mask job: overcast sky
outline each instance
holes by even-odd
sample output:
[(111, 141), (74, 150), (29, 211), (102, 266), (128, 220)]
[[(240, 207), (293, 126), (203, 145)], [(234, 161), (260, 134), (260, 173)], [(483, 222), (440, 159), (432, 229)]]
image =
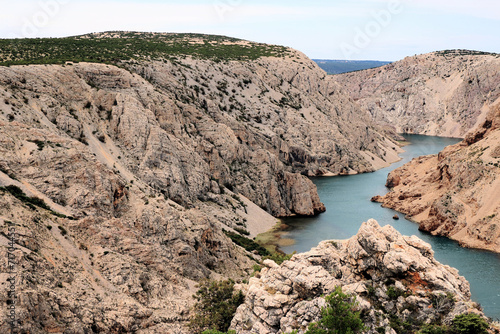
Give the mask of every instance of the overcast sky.
[(13, 1), (0, 0), (0, 38), (36, 37), (58, 37), (113, 30), (169, 32), (191, 32), (224, 35), (255, 41), (289, 46), (306, 53), (310, 58), (396, 60), (416, 54), (445, 49), (471, 49), (500, 53), (500, 0), (372, 0), (267, 0), (187, 0), (181, 1), (139, 0), (25, 0)]

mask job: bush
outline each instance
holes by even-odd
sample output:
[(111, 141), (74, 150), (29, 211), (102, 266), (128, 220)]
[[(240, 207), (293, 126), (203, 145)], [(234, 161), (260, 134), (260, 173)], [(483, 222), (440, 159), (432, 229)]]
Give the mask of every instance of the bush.
[(487, 330), (489, 327), (488, 323), (482, 318), (478, 315), (473, 313), (468, 313), (470, 314), (465, 314), (457, 315), (454, 319), (452, 323), (452, 329), (454, 333), (461, 334), (480, 334), (487, 333)]
[(242, 247), (246, 250), (250, 252), (254, 251), (254, 250), (258, 252), (259, 255), (263, 256), (267, 256), (271, 255), (268, 250), (263, 247), (254, 241), (250, 239), (233, 232), (223, 230), (224, 233), (236, 244)]
[(243, 235), (247, 235), (246, 236), (250, 235), (250, 232), (243, 228), (236, 227), (235, 229), (234, 227), (234, 230)]
[(199, 289), (193, 297), (197, 300), (194, 309), (195, 313), (190, 322), (190, 326), (194, 333), (202, 333), (207, 330), (212, 330), (211, 334), (219, 333), (216, 331), (226, 332), (228, 329), (238, 306), (244, 302), (244, 295), (239, 291), (234, 294), (234, 281), (230, 280), (224, 281), (207, 281), (200, 283)]
[(354, 311), (357, 304), (353, 296), (343, 293), (341, 287), (337, 287), (334, 292), (325, 298), (328, 306), (321, 309), (322, 317), (317, 323), (311, 323), (306, 333), (307, 334), (350, 334), (362, 332), (366, 329), (360, 317), (359, 311)]
[(8, 192), (15, 197), (24, 203), (31, 209), (36, 210), (36, 206), (49, 211), (52, 214), (58, 217), (62, 218), (75, 219), (72, 217), (68, 217), (65, 215), (54, 211), (41, 199), (37, 197), (30, 197), (25, 194), (22, 189), (17, 186), (13, 185), (9, 185), (5, 187), (0, 187), (0, 191), (4, 191)]
[(263, 258), (263, 260), (268, 259), (269, 259), (273, 260), (276, 264), (280, 265), (281, 264), (285, 261), (290, 260), (296, 252), (295, 251), (291, 254), (287, 254), (282, 252), (277, 252)]
[(2, 189), (5, 190), (18, 199), (27, 204), (35, 205), (39, 207), (47, 210), (51, 210), (49, 206), (41, 199), (36, 197), (28, 197), (22, 190), (22, 189), (15, 185), (9, 185)]
[(426, 325), (417, 333), (420, 334), (445, 334), (448, 332), (447, 327), (435, 325)]
[(395, 300), (402, 296), (406, 297), (406, 293), (405, 291), (395, 287), (396, 286), (390, 286), (387, 291), (387, 295), (390, 299)]

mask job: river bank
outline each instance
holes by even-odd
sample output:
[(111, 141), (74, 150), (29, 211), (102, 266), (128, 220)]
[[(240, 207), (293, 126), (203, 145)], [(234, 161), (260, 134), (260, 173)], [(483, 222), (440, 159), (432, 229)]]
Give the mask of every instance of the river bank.
[[(445, 146), (457, 143), (460, 139), (407, 135), (411, 144), (405, 147), (405, 152), (401, 154), (402, 160), (384, 169), (375, 172), (349, 176), (327, 177), (317, 177), (311, 178), (318, 189), (321, 201), (325, 204), (327, 211), (315, 217), (291, 217), (282, 220), (283, 227), (275, 229), (273, 233), (269, 233), (268, 243), (274, 238), (275, 244), (283, 251), (287, 253), (308, 251), (324, 240), (347, 239), (356, 234), (361, 224), (371, 218), (375, 219), (382, 225), (391, 225), (404, 235), (415, 235), (430, 244), (434, 250), (436, 259), (442, 263), (457, 268), (464, 277), (470, 282), (473, 300), (480, 303), (483, 307), (486, 314), (494, 319), (500, 319), (500, 281), (497, 276), (500, 271), (500, 255), (484, 251), (464, 248), (454, 241), (444, 237), (435, 236), (418, 230), (418, 224), (410, 221), (400, 215), (399, 221), (392, 218), (397, 212), (370, 201), (373, 196), (386, 194), (388, 190), (385, 186), (388, 173), (419, 156), (439, 153)], [(282, 242), (283, 246), (279, 246), (280, 240), (286, 240)]]

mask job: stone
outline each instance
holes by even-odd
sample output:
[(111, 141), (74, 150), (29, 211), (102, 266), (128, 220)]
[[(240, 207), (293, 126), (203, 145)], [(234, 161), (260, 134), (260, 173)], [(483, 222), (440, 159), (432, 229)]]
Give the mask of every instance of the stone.
[[(364, 314), (363, 321), (368, 328), (367, 333), (375, 333), (378, 327), (388, 327), (390, 318), (396, 316), (402, 319), (417, 319), (435, 321), (442, 318), (448, 324), (457, 314), (471, 312), (474, 308), (474, 304), (470, 299), (470, 292), (468, 283), (457, 271), (434, 260), (427, 244), (416, 237), (404, 237), (390, 226), (380, 227), (375, 220), (370, 220), (361, 226), (357, 234), (348, 240), (337, 244), (340, 247), (332, 247), (331, 242), (324, 241), (310, 251), (295, 255), (292, 259), (249, 282), (249, 290), (244, 303), (238, 309), (230, 327), (241, 334), (260, 333), (288, 333), (294, 330), (298, 333), (303, 334), (310, 323), (318, 320), (321, 315), (321, 308), (325, 306), (324, 296), (334, 291), (336, 286), (340, 286), (344, 292), (356, 296), (359, 310)], [(268, 293), (276, 289), (286, 276), (293, 281), (292, 289), (288, 295)], [(447, 298), (443, 299), (443, 307), (429, 308), (435, 298), (441, 298), (447, 294), (453, 295), (455, 302), (447, 305)], [(328, 270), (336, 261), (349, 263), (349, 265), (337, 264), (341, 269), (341, 275), (334, 275)], [(322, 258), (322, 265), (310, 267), (310, 258)], [(401, 292), (397, 299), (388, 293), (388, 288)], [(250, 327), (245, 319), (252, 319)], [(275, 299), (274, 303), (268, 299)]]
[[(495, 105), (487, 115), (481, 126), (469, 135), (479, 140), (471, 142), (464, 141), (458, 144), (449, 146), (437, 155), (419, 158), (391, 172), (388, 177), (388, 184), (396, 178), (402, 181), (387, 194), (373, 198), (384, 206), (401, 212), (419, 224), (419, 229), (437, 235), (445, 236), (458, 241), (463, 246), (500, 252), (500, 192), (500, 180), (498, 170), (500, 160), (494, 157), (494, 150), (500, 138), (500, 105)], [(421, 250), (427, 253), (428, 246), (422, 246)], [(475, 132), (480, 132), (481, 136), (474, 136)]]

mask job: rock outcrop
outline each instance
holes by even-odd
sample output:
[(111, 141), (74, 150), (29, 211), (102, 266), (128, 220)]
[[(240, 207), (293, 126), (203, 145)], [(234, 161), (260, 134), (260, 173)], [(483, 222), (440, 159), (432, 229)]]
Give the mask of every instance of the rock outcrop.
[(495, 106), (478, 129), (468, 134), (462, 142), (446, 148), (437, 155), (416, 158), (409, 163), (389, 174), (386, 185), (393, 189), (386, 196), (376, 196), (373, 200), (381, 202), (385, 206), (403, 212), (411, 219), (419, 223), (419, 228), (435, 235), (443, 235), (458, 241), (464, 246), (500, 252), (500, 106)]
[[(124, 69), (109, 65), (87, 64), (2, 67), (0, 74), (3, 100), (1, 119), (20, 123), (89, 143), (89, 149), (109, 167), (116, 166), (139, 176), (149, 186), (164, 190), (166, 197), (188, 206), (208, 192), (214, 179), (219, 185), (238, 192), (275, 216), (310, 215), (324, 211), (313, 184), (303, 175), (332, 175), (372, 171), (397, 160), (398, 147), (384, 136), (384, 130), (372, 124), (367, 113), (362, 112), (314, 63), (298, 52), (291, 50), (287, 58), (260, 58), (254, 61), (217, 61), (188, 58), (176, 61), (124, 62), (120, 64)], [(104, 152), (113, 151), (112, 157), (102, 157)]]
[(304, 333), (309, 323), (319, 320), (321, 307), (325, 306), (324, 296), (333, 292), (337, 286), (341, 286), (343, 291), (356, 296), (363, 321), (368, 328), (367, 333), (396, 333), (394, 329), (405, 323), (414, 329), (426, 323), (441, 323), (449, 324), (456, 315), (468, 312), (477, 312), (475, 303), (471, 302), (468, 282), (458, 274), (457, 270), (441, 264), (434, 259), (431, 246), (414, 236), (410, 237), (403, 236), (390, 226), (380, 227), (376, 221), (370, 220), (362, 225), (358, 233), (350, 239), (342, 241), (324, 241), (308, 252), (294, 255), (291, 259), (279, 266), (269, 259), (264, 262), (267, 267), (261, 270), (260, 277), (251, 278), (248, 285), (243, 287), (246, 292), (246, 300), (238, 309), (231, 325), (239, 334), (248, 334), (289, 333), (295, 330), (299, 333)]
[(463, 138), (467, 132), (482, 123), (491, 106), (498, 102), (500, 97), (500, 55), (463, 50), (437, 52), (410, 57), (382, 67), (334, 76), (338, 83), (344, 87), (358, 103), (370, 111), (374, 120), (394, 126), (398, 133), (409, 133)]
[[(248, 275), (257, 256), (234, 244), (222, 230), (251, 232), (251, 237), (272, 227), (276, 220), (272, 216), (313, 215), (325, 210), (314, 185), (305, 175), (313, 175), (367, 172), (396, 160), (398, 148), (341, 89), (311, 61), (297, 51), (289, 50), (284, 57), (263, 57), (246, 61), (201, 59), (189, 56), (151, 60), (114, 61), (116, 65), (69, 62), (63, 65), (31, 65), (0, 67), (0, 225), (3, 234), (0, 238), (0, 270), (7, 273), (8, 229), (13, 226), (18, 234), (15, 255), (18, 268), (16, 309), (23, 331), (33, 333), (61, 332), (82, 333), (183, 333), (196, 282), (205, 278), (236, 278)], [(5, 313), (1, 313), (0, 332), (8, 332)], [(8, 297), (4, 289), (0, 298), (4, 306)], [(234, 42), (235, 49), (244, 42)]]

